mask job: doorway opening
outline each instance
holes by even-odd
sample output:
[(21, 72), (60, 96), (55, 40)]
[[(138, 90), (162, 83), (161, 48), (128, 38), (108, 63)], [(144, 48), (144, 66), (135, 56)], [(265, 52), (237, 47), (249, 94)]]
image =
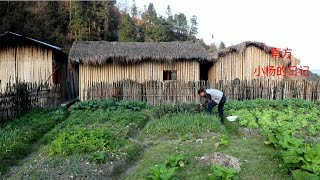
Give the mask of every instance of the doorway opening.
[(209, 67), (210, 69), (211, 65), (210, 63), (206, 63), (204, 64), (200, 64), (200, 80), (202, 80), (207, 81), (208, 79)]

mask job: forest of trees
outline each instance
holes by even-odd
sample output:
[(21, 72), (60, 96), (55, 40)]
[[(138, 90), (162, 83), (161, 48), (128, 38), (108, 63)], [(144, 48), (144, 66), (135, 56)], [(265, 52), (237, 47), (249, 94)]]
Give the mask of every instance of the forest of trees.
[[(170, 6), (168, 6), (165, 16), (159, 15), (156, 11), (152, 3), (145, 7), (142, 11), (138, 11), (138, 8), (133, 0), (133, 6), (128, 10), (120, 10), (117, 6), (116, 2), (104, 1), (49, 1), (51, 2), (42, 1), (24, 2), (20, 1), (14, 2), (10, 1), (4, 2), (0, 2), (0, 33), (7, 31), (11, 31), (17, 33), (59, 46), (64, 48), (65, 51), (68, 51), (74, 40), (95, 40), (118, 41), (122, 41), (126, 42), (130, 41), (147, 42), (172, 41), (180, 41), (195, 40), (198, 32), (198, 26), (197, 17), (193, 16), (188, 19), (185, 14), (181, 13), (175, 14), (171, 12)], [(200, 41), (208, 49), (204, 42)]]

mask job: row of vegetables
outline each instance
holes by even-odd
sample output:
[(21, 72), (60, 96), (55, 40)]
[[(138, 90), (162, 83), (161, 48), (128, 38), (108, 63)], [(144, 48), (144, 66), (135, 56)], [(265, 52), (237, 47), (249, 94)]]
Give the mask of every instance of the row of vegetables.
[[(320, 174), (320, 109), (318, 104), (296, 99), (291, 99), (284, 101), (269, 101), (263, 100), (235, 102), (229, 102), (227, 109), (229, 115), (237, 115), (239, 124), (252, 129), (258, 129), (261, 134), (266, 137), (265, 144), (273, 146), (281, 151), (281, 157), (295, 179), (299, 180), (306, 179), (320, 180)], [(244, 106), (240, 106), (242, 102)]]

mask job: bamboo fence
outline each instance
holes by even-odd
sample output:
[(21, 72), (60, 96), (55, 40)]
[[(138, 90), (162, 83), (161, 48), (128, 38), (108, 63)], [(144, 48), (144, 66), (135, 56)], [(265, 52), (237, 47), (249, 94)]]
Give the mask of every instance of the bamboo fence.
[[(141, 83), (131, 80), (121, 81), (110, 83), (104, 82), (96, 83), (92, 83), (84, 88), (80, 95), (81, 100), (97, 100), (109, 98), (114, 98), (118, 100), (133, 100), (144, 101), (152, 105), (165, 104), (190, 103), (197, 103), (202, 102), (197, 93), (199, 88), (213, 88), (222, 90), (228, 99), (244, 100), (245, 99), (276, 99), (278, 100), (292, 98), (298, 98), (310, 101), (320, 100), (320, 81), (294, 80), (284, 80), (280, 81), (272, 80), (258, 80), (237, 80), (225, 82), (223, 81), (214, 82), (204, 81), (148, 81)], [(57, 85), (52, 85), (48, 83), (26, 83), (8, 84), (4, 92), (0, 92), (0, 122), (15, 115), (40, 107), (53, 107), (58, 105), (62, 102), (61, 93), (61, 86)]]
[(41, 84), (33, 83), (29, 83), (22, 82), (15, 84), (8, 84), (4, 91), (0, 91), (0, 123), (9, 118), (21, 113), (34, 109), (41, 107), (52, 107), (56, 106), (60, 104), (62, 99), (61, 96), (61, 89), (60, 85), (52, 85), (48, 83), (39, 83)]
[(115, 98), (119, 100), (136, 100), (145, 101), (152, 105), (163, 104), (190, 103), (199, 103), (200, 99), (197, 93), (198, 89), (203, 88), (215, 88), (223, 91), (228, 99), (234, 99), (238, 100), (263, 98), (264, 99), (276, 99), (278, 100), (292, 98), (298, 98), (313, 101), (320, 100), (320, 81), (294, 80), (284, 80), (280, 81), (274, 80), (237, 80), (225, 82), (223, 81), (216, 82), (200, 81), (191, 81), (187, 82), (183, 81), (149, 81), (142, 83), (135, 82), (130, 80), (111, 83), (104, 82), (96, 83), (92, 83), (88, 86), (84, 87), (80, 95), (80, 100), (96, 100), (110, 98)]

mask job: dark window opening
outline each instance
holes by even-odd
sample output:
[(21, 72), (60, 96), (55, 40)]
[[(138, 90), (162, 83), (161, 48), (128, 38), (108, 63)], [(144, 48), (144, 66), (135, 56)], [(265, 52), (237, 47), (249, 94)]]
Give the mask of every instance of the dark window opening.
[(164, 70), (163, 73), (163, 80), (177, 80), (177, 71), (175, 70)]
[(207, 63), (205, 64), (200, 64), (200, 80), (202, 80), (207, 81), (208, 79), (209, 67), (210, 69), (211, 64)]

